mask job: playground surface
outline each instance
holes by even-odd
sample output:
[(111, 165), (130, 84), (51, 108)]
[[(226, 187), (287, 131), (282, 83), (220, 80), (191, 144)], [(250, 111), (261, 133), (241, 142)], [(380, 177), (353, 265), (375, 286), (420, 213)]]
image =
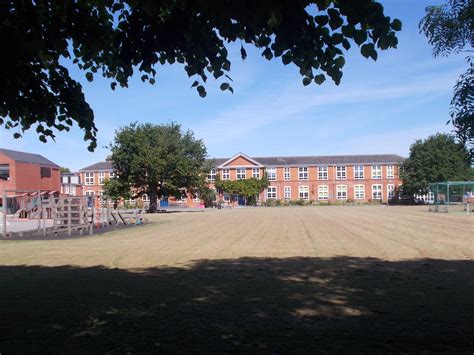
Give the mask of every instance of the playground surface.
[(230, 352), (299, 353), (328, 352), (354, 353), (381, 352), (433, 352), (472, 353), (474, 342), (471, 329), (474, 322), (474, 217), (461, 214), (429, 213), (426, 207), (337, 206), (331, 207), (296, 207), (207, 210), (203, 213), (180, 213), (147, 215), (152, 224), (74, 239), (60, 240), (0, 240), (0, 314), (4, 321), (0, 323), (0, 351), (11, 352), (185, 352), (226, 353)]

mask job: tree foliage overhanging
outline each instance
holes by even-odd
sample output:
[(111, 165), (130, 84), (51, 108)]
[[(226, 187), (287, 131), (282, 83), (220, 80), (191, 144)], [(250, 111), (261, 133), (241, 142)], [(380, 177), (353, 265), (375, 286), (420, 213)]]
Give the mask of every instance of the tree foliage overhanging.
[(111, 146), (113, 167), (119, 179), (124, 183), (136, 189), (138, 193), (146, 193), (150, 200), (150, 212), (155, 212), (157, 207), (157, 198), (164, 196), (170, 196), (181, 197), (184, 188), (189, 192), (198, 191), (200, 187), (206, 184), (205, 175), (209, 169), (205, 161), (206, 149), (202, 141), (196, 139), (191, 131), (182, 132), (180, 125), (175, 123), (165, 125), (141, 124), (134, 123), (118, 130)]
[(252, 177), (252, 178), (237, 180), (221, 180), (218, 176), (215, 182), (215, 186), (217, 189), (230, 194), (237, 194), (247, 199), (247, 203), (251, 204), (256, 202), (255, 197), (262, 191), (269, 186), (269, 180), (265, 174), (261, 179)]
[(285, 65), (292, 63), (298, 67), (304, 86), (314, 82), (321, 85), (327, 76), (339, 85), (345, 61), (343, 53), (355, 43), (366, 58), (377, 59), (377, 51), (396, 47), (398, 42), (395, 32), (401, 30), (401, 21), (385, 16), (382, 4), (372, 0), (316, 0), (310, 1), (278, 0), (232, 0), (220, 1), (198, 0), (94, 0), (72, 1), (41, 0), (37, 1), (6, 0), (0, 2), (0, 39), (5, 56), (0, 71), (0, 125), (15, 129), (14, 137), (19, 138), (23, 131), (36, 127), (40, 140), (45, 142), (59, 131), (68, 131), (75, 122), (84, 132), (84, 139), (89, 142), (89, 150), (95, 150), (97, 130), (92, 109), (86, 100), (81, 85), (71, 77), (63, 59), (70, 60), (84, 72), (87, 80), (92, 81), (97, 74), (110, 79), (112, 90), (118, 85), (125, 88), (134, 73), (140, 73), (142, 81), (154, 84), (159, 65), (181, 63), (187, 75), (195, 79), (192, 85), (202, 97), (206, 96), (205, 82), (211, 76), (221, 81), (220, 89), (232, 91), (230, 73), (231, 65), (226, 47), (231, 42), (241, 43), (241, 57), (245, 59), (247, 45), (261, 49), (261, 55), (270, 60), (278, 56)]
[(112, 200), (114, 204), (114, 208), (117, 208), (119, 202), (123, 199), (128, 199), (132, 196), (130, 187), (129, 183), (114, 177), (115, 178), (105, 179), (103, 189), (103, 195), (108, 198)]
[(401, 166), (400, 175), (403, 181), (402, 189), (404, 194), (408, 196), (413, 196), (413, 194), (426, 194), (430, 183), (449, 181), (465, 181), (474, 179), (474, 169), (470, 166), (469, 159), (469, 154), (464, 145), (457, 143), (452, 135), (442, 134), (436, 134), (423, 141), (418, 140), (411, 145), (409, 158), (406, 159)]
[(461, 74), (454, 87), (453, 97), (450, 104), (451, 108), (450, 112), (451, 120), (447, 123), (452, 123), (457, 137), (459, 141), (470, 149), (471, 159), (474, 159), (474, 58), (472, 54), (474, 49), (474, 0), (449, 0), (445, 4), (438, 6), (430, 6), (426, 8), (426, 14), (420, 23), (420, 29), (427, 37), (429, 42), (433, 47), (433, 54), (435, 57), (440, 55), (445, 56), (455, 53), (465, 52), (468, 53), (466, 60), (468, 67), (465, 73)]

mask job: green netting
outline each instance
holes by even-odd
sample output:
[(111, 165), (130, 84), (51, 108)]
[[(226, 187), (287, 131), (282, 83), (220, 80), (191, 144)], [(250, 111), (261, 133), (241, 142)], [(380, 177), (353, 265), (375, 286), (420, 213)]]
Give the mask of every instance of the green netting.
[(434, 206), (457, 206), (469, 204), (474, 204), (474, 181), (448, 181), (446, 182), (442, 182), (434, 183), (430, 184), (430, 190), (434, 195)]

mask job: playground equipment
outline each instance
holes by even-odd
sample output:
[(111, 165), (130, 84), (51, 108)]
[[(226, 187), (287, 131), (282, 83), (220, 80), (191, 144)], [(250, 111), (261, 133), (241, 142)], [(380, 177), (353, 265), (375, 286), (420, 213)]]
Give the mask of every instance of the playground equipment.
[(19, 191), (7, 190), (2, 193), (0, 208), (1, 213), (0, 226), (3, 237), (28, 234), (39, 235), (66, 233), (70, 236), (74, 233), (81, 235), (85, 232), (93, 235), (94, 228), (101, 229), (119, 225), (138, 225), (144, 222), (141, 210), (111, 210), (107, 201), (101, 204), (101, 199), (93, 196), (59, 196), (58, 192), (44, 191)]
[(460, 212), (464, 211), (468, 214), (474, 210), (474, 181), (449, 181), (445, 182), (439, 182), (430, 184), (429, 190), (434, 194), (434, 203), (429, 208), (430, 211), (439, 212)]

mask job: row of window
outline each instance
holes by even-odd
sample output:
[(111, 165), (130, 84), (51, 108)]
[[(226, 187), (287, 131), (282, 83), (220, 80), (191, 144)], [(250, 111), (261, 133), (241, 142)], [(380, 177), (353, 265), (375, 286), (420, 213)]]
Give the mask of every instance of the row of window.
[[(95, 173), (91, 172), (87, 172), (85, 173), (84, 174), (84, 184), (87, 185), (95, 185)], [(99, 185), (103, 185), (105, 181), (106, 177), (106, 173), (104, 172), (98, 172), (98, 183)], [(109, 172), (108, 174), (108, 178), (112, 178), (116, 176), (114, 172)]]
[[(347, 166), (336, 166), (335, 169), (336, 180), (347, 180)], [(371, 165), (371, 179), (382, 179), (382, 165)], [(329, 167), (325, 166), (317, 167), (318, 180), (328, 180)], [(298, 167), (298, 180), (309, 180), (309, 167)], [(354, 179), (364, 179), (365, 177), (363, 164), (358, 166), (354, 166)], [(266, 170), (268, 181), (277, 181), (277, 175), (276, 168), (267, 168)], [(238, 180), (246, 178), (246, 168), (236, 168), (236, 179)], [(393, 165), (387, 165), (386, 178), (391, 180), (395, 177)], [(230, 169), (221, 169), (221, 176), (222, 180), (230, 180)], [(291, 180), (291, 170), (289, 167), (285, 167), (283, 171), (284, 175), (284, 180), (287, 181)], [(207, 177), (208, 181), (215, 181), (216, 177), (216, 169), (212, 169)], [(260, 178), (260, 168), (252, 168), (252, 177), (256, 178)]]
[[(365, 185), (354, 185), (354, 200), (366, 200)], [(336, 199), (341, 200), (348, 200), (347, 185), (336, 185)], [(318, 200), (329, 200), (329, 185), (318, 185)], [(383, 186), (380, 184), (374, 184), (372, 187), (372, 199), (377, 200), (381, 200), (383, 197)], [(298, 186), (298, 197), (302, 200), (309, 200), (309, 186)], [(277, 186), (268, 186), (266, 195), (267, 199), (277, 199)], [(394, 197), (395, 185), (393, 184), (387, 184), (387, 198), (390, 199)], [(291, 200), (291, 186), (284, 186), (284, 199)]]

